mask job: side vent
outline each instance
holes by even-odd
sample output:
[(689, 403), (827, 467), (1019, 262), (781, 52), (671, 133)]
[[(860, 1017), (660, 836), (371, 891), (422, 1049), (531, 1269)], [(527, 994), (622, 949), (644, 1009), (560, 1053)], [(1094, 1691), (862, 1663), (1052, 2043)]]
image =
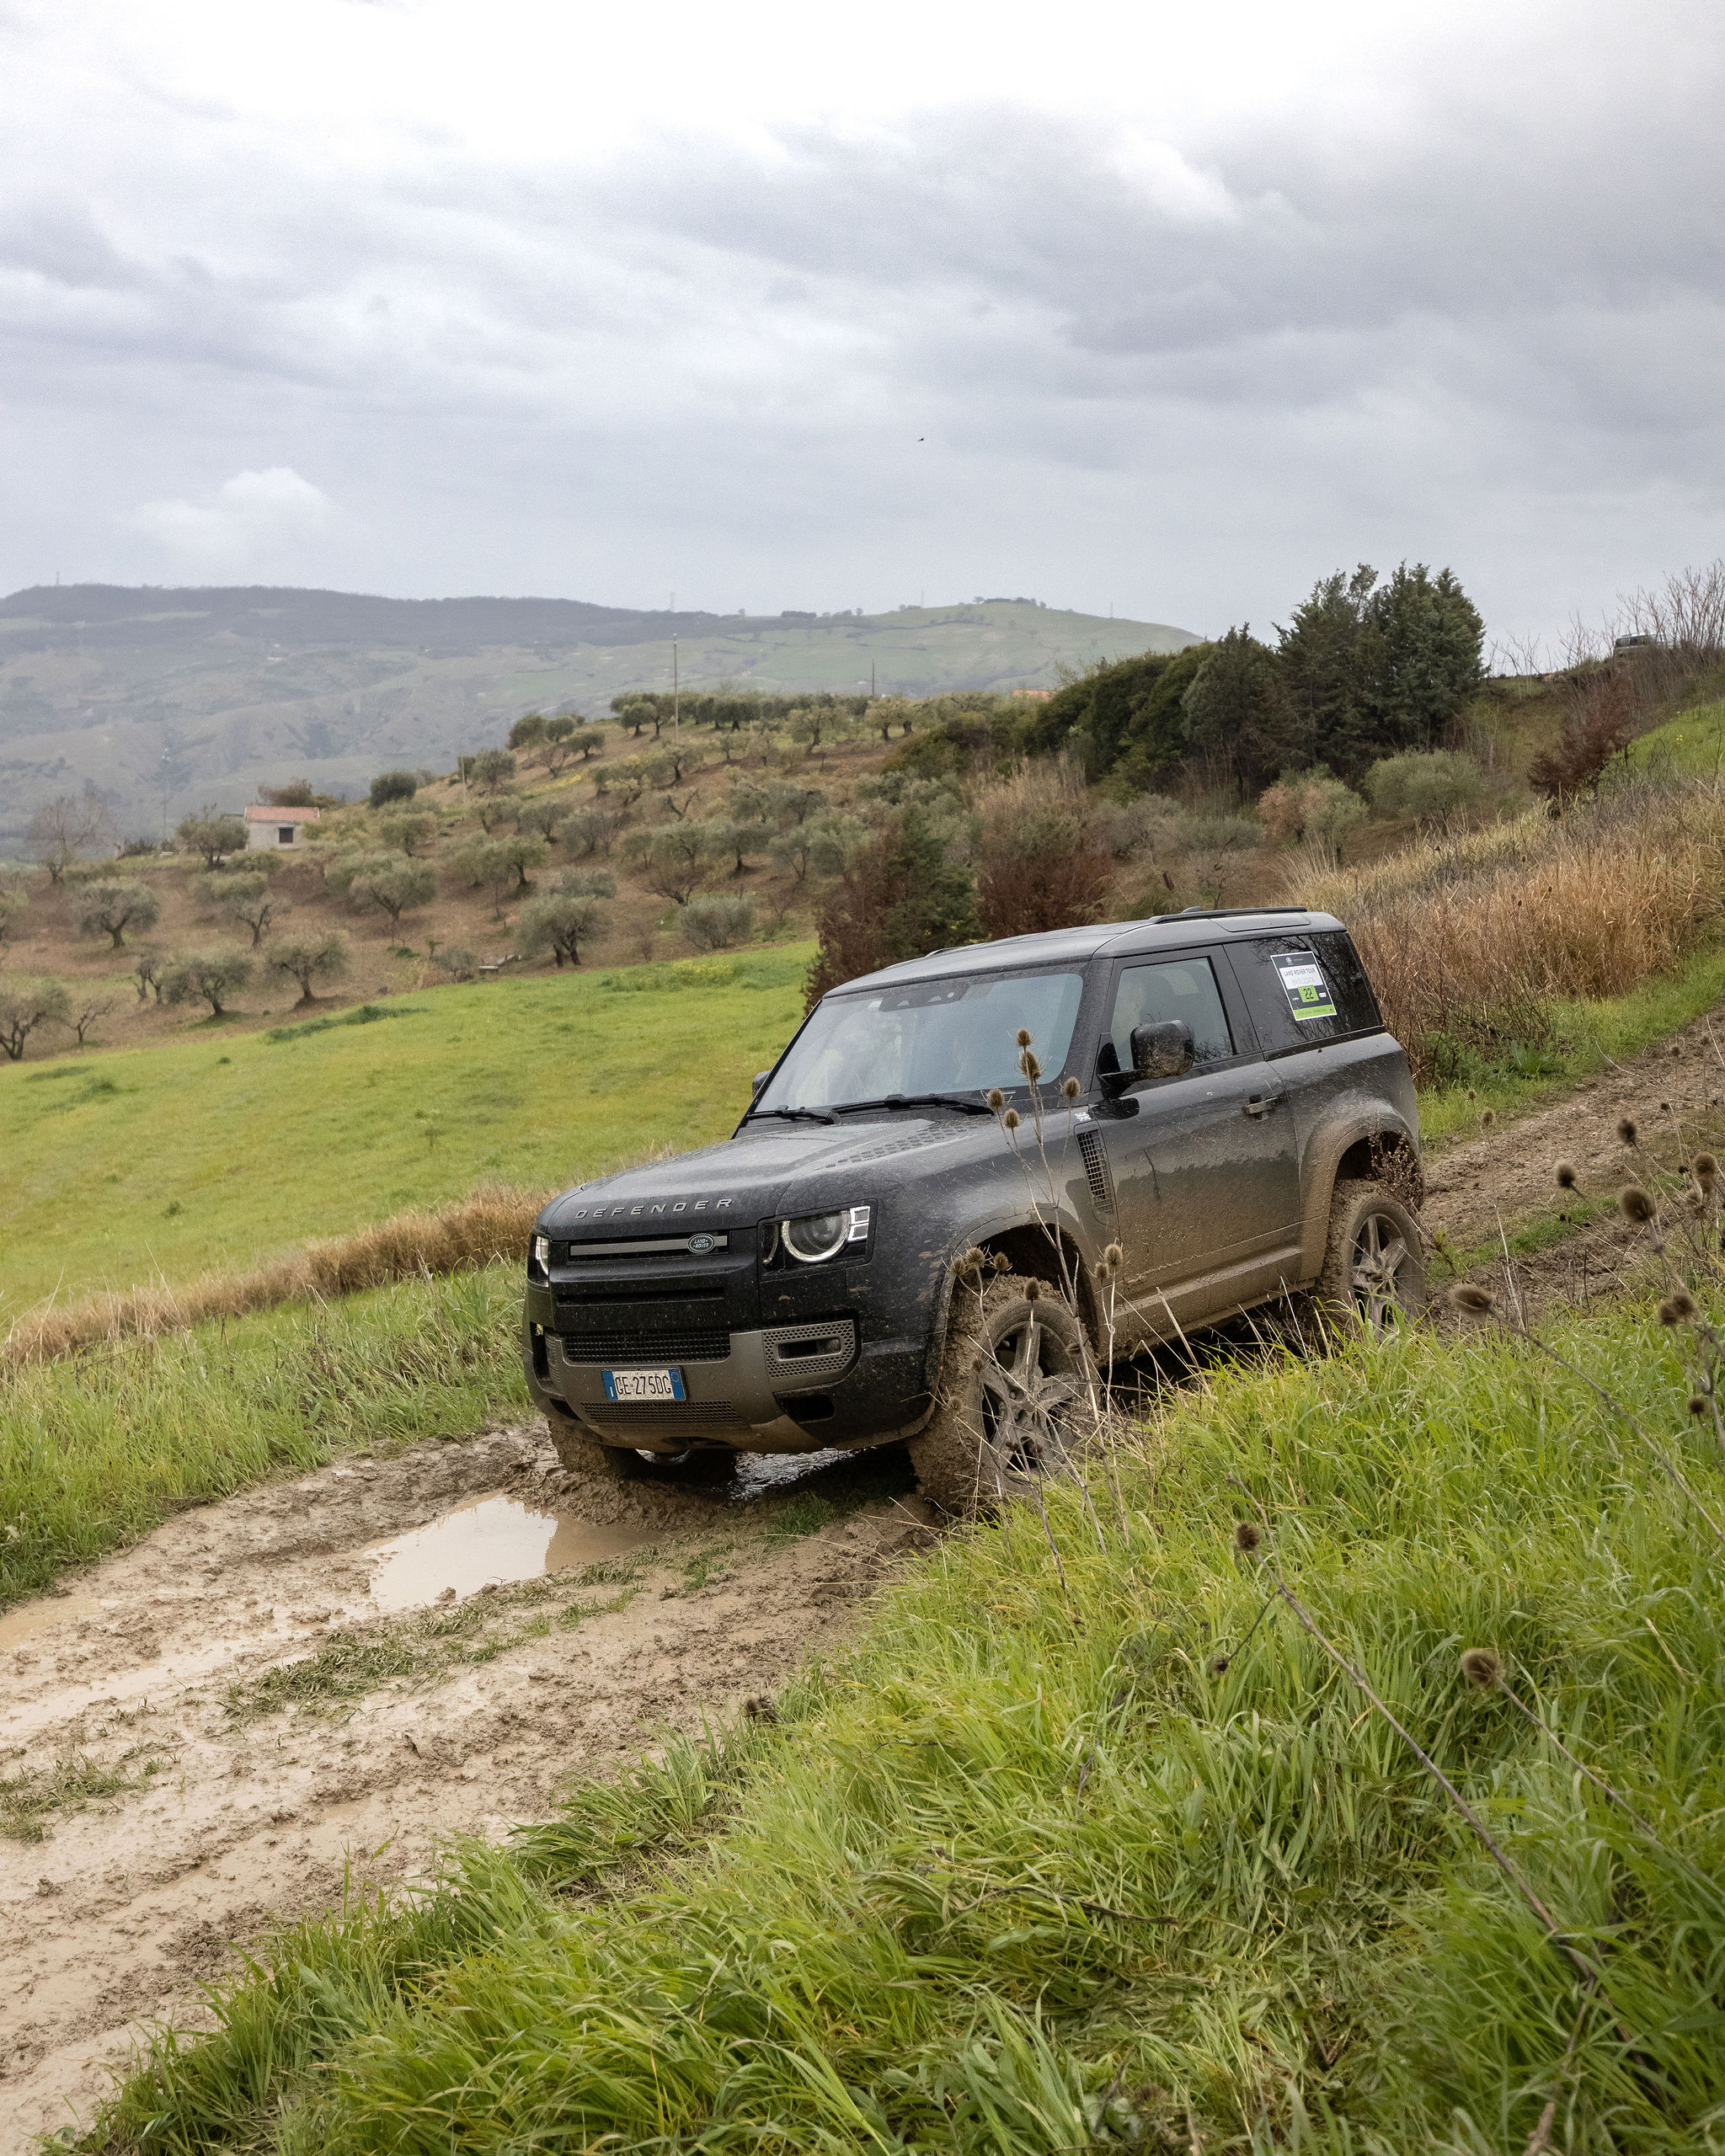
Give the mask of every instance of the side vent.
[(1111, 1223), (1116, 1217), (1116, 1197), (1103, 1139), (1095, 1130), (1081, 1130), (1077, 1140), (1089, 1187), (1101, 1216)]

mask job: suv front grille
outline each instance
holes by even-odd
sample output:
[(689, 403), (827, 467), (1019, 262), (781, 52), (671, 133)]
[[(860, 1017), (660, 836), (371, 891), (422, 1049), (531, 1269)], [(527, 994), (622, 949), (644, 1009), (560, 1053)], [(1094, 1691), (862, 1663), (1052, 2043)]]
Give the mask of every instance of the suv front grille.
[(750, 1428), (729, 1401), (709, 1402), (583, 1403), (579, 1413), (600, 1433), (633, 1445), (649, 1437), (676, 1436), (686, 1431), (691, 1435), (745, 1437)]
[(569, 1362), (586, 1364), (629, 1365), (678, 1363), (724, 1362), (731, 1355), (729, 1331), (723, 1328), (686, 1328), (645, 1332), (609, 1330), (563, 1337), (563, 1354)]

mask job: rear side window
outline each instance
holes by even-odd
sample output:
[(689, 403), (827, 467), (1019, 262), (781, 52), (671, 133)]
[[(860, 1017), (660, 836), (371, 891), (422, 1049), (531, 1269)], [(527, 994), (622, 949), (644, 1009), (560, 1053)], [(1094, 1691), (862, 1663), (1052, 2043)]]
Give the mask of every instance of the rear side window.
[(1234, 947), (1233, 959), (1267, 1055), (1273, 1055), (1381, 1028), (1381, 1017), (1365, 970), (1345, 931), (1327, 931), (1253, 939)]
[(1131, 1070), (1130, 1034), (1137, 1026), (1172, 1019), (1183, 1020), (1192, 1027), (1196, 1065), (1227, 1060), (1236, 1053), (1213, 969), (1208, 958), (1199, 958), (1129, 967), (1123, 972), (1118, 984), (1108, 1040), (1101, 1050), (1098, 1066), (1106, 1072)]

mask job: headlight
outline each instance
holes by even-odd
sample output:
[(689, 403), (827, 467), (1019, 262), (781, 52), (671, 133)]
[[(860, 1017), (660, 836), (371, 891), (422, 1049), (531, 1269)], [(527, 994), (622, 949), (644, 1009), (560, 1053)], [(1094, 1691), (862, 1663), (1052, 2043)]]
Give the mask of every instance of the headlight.
[(530, 1273), (542, 1279), (547, 1278), (551, 1256), (551, 1244), (548, 1236), (537, 1233), (531, 1238), (529, 1267)]
[(786, 1253), (802, 1264), (816, 1264), (830, 1260), (848, 1244), (867, 1243), (872, 1212), (867, 1205), (850, 1207), (818, 1214), (783, 1220), (778, 1225)]

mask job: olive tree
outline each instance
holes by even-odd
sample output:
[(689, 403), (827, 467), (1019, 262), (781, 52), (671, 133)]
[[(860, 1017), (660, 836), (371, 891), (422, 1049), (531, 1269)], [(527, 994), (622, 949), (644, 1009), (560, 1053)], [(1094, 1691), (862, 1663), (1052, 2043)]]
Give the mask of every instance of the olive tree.
[(78, 931), (85, 935), (109, 934), (113, 949), (123, 948), (127, 927), (146, 931), (156, 925), (160, 915), (158, 897), (149, 886), (140, 882), (109, 881), (87, 885), (79, 894), (77, 906)]
[(369, 789), (369, 804), (375, 810), (393, 803), (413, 799), (418, 789), (418, 777), (413, 771), (393, 770), (378, 774), (371, 782)]
[(214, 950), (174, 956), (163, 972), (162, 999), (171, 1005), (199, 1001), (207, 1002), (214, 1017), (224, 1016), (229, 1001), (251, 980), (253, 961), (242, 952)]
[(147, 947), (136, 952), (131, 969), (131, 974), (140, 1004), (147, 1004), (152, 990), (158, 1006), (163, 999), (163, 977), (166, 964), (159, 952)]
[(244, 926), (250, 931), (252, 948), (257, 948), (274, 919), (291, 910), (288, 902), (274, 893), (269, 875), (239, 873), (210, 878), (206, 887), (206, 894), (216, 910), (228, 920)]
[(494, 792), (515, 778), (517, 771), (517, 759), (514, 754), (505, 749), (492, 749), (479, 752), (472, 760), (469, 776), (473, 785), (486, 792)]
[(471, 888), (489, 888), (493, 899), (494, 913), (500, 915), (505, 900), (515, 883), (515, 872), (507, 846), (499, 840), (485, 839), (471, 841), (455, 854), (453, 864), (457, 873)]
[(387, 914), (393, 924), (398, 924), (403, 913), (426, 905), (436, 893), (435, 873), (430, 863), (395, 856), (366, 867), (352, 878), (349, 892), (355, 903), (371, 905)]
[(555, 890), (533, 897), (522, 905), (518, 928), (518, 942), (523, 958), (552, 954), (559, 969), (566, 963), (579, 966), (581, 944), (590, 941), (603, 924), (607, 902), (615, 897), (615, 882), (606, 873), (591, 875), (564, 874)]
[(231, 855), (247, 849), (247, 827), (242, 817), (224, 814), (207, 806), (203, 809), (182, 819), (176, 830), (176, 837), (183, 851), (203, 856), (207, 867), (213, 870)]
[(44, 1025), (70, 1025), (70, 1001), (65, 986), (51, 979), (0, 979), (0, 1045), (9, 1060), (21, 1061), (30, 1035)]
[(303, 1006), (316, 1002), (315, 983), (333, 981), (345, 976), (350, 968), (350, 949), (348, 936), (339, 929), (277, 938), (269, 947), (264, 961), (270, 974), (296, 982), (301, 990), (299, 1006)]
[(28, 889), (22, 878), (0, 877), (0, 956), (3, 956), (3, 944), (8, 931), (13, 931), (30, 903)]
[(436, 830), (436, 817), (421, 810), (383, 819), (379, 826), (380, 833), (387, 846), (409, 857), (414, 857), (416, 849), (427, 844)]

